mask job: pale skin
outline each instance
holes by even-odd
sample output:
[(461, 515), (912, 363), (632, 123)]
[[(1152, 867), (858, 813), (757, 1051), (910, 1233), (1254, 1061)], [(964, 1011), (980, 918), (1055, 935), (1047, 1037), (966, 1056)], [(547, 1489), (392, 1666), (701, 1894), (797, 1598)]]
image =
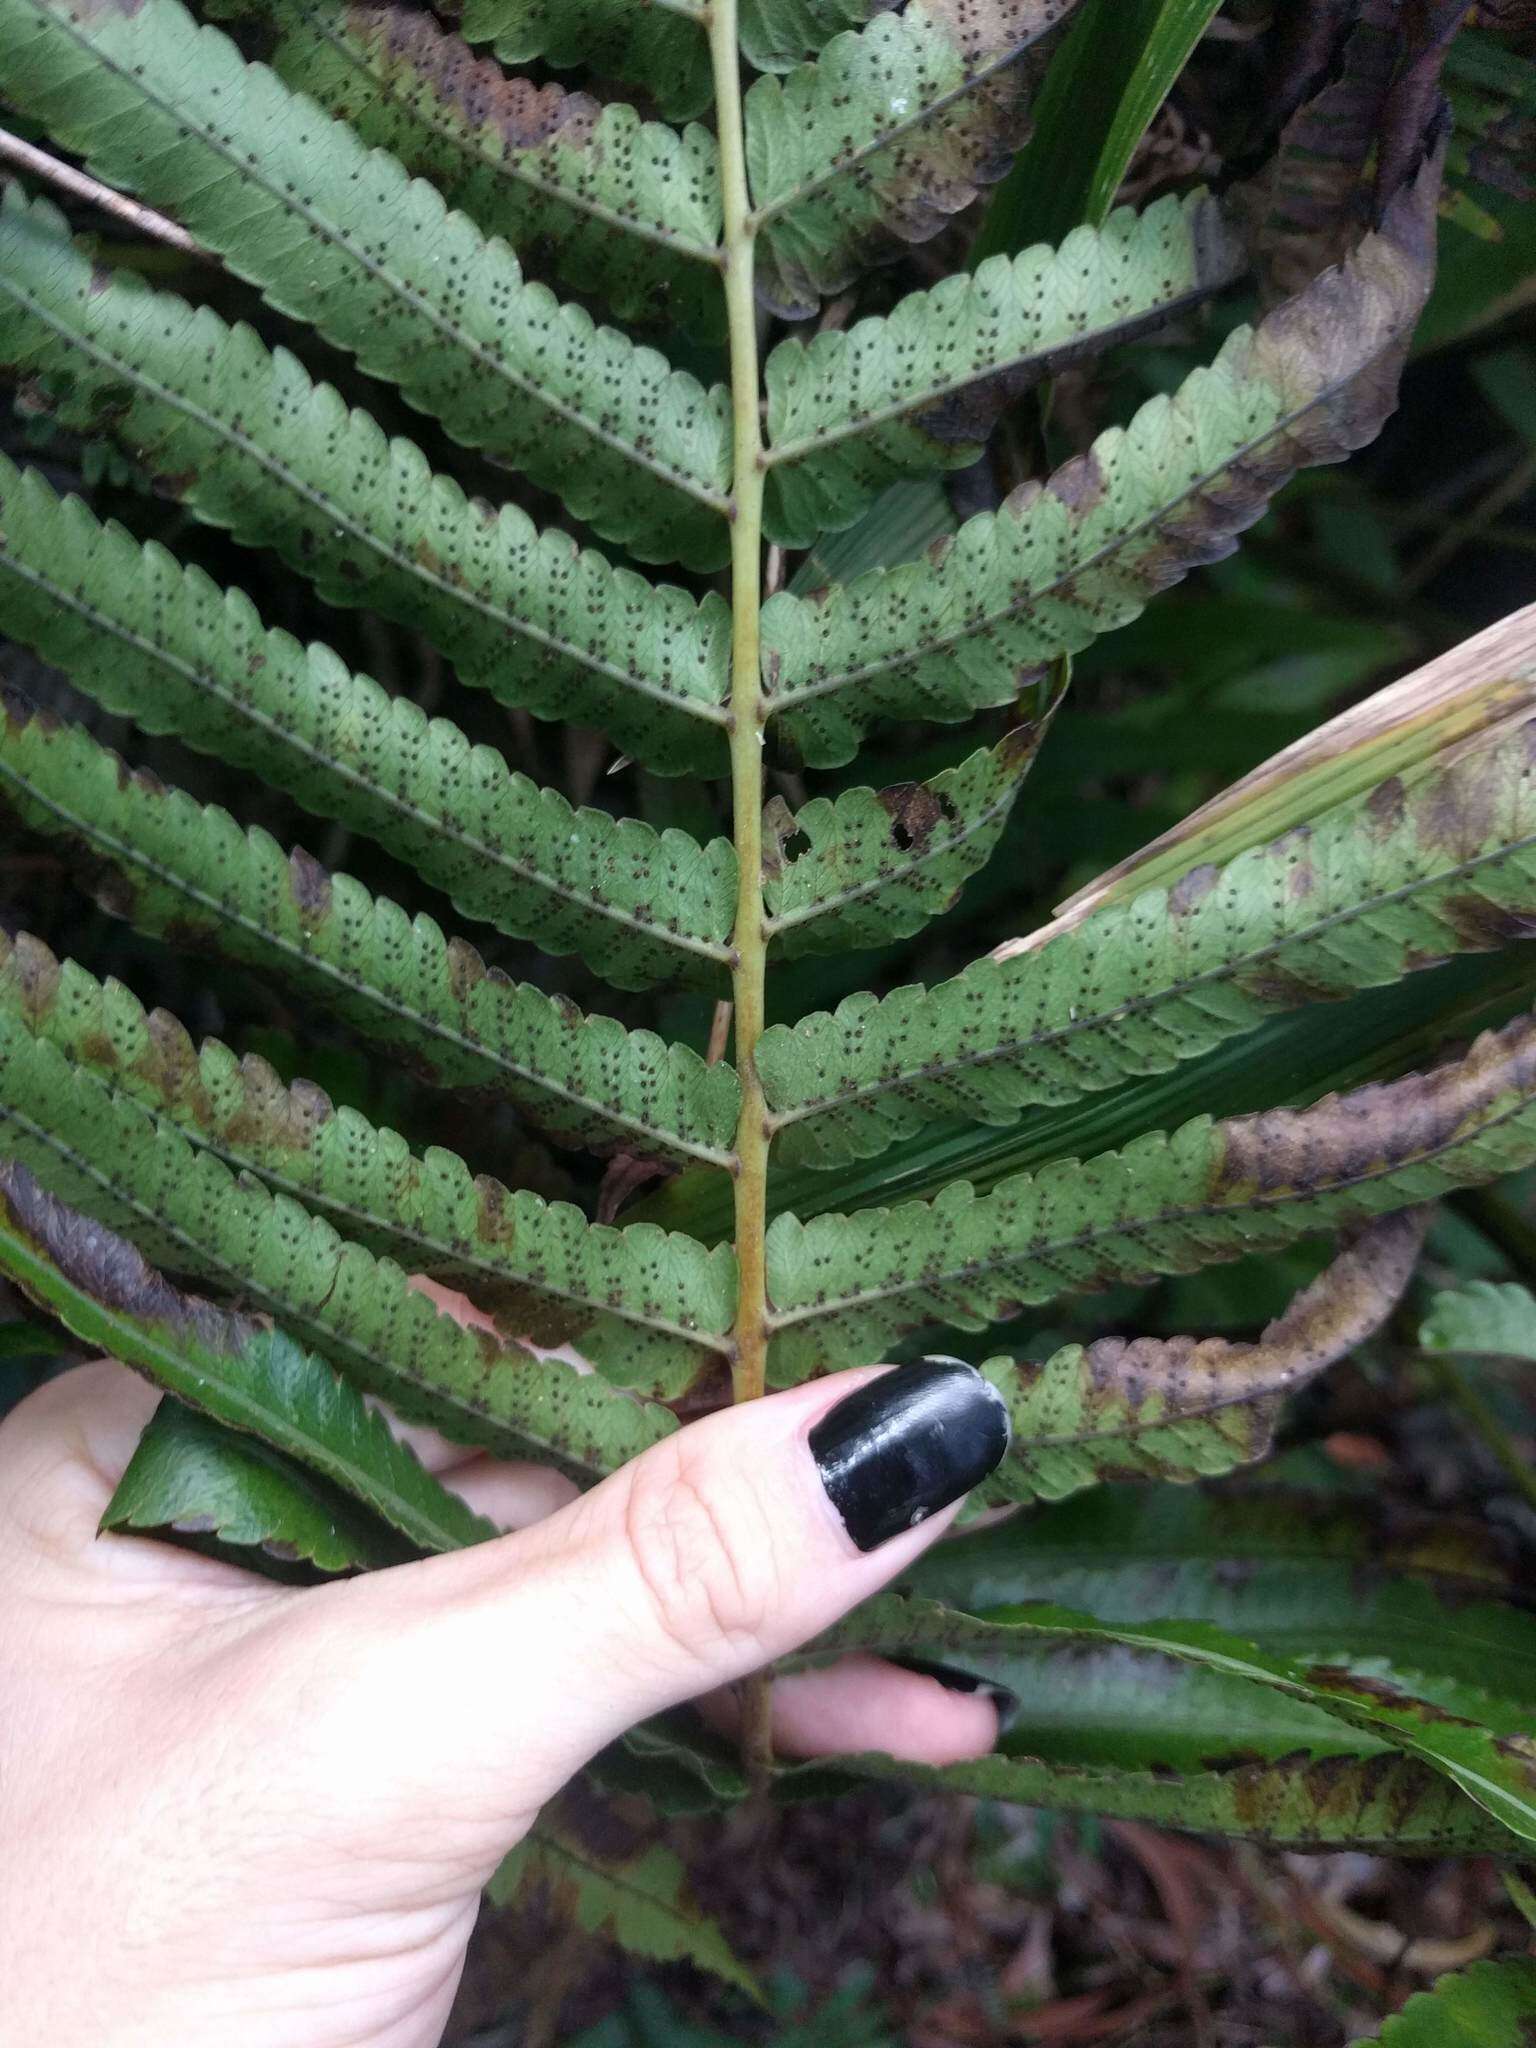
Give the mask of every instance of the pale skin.
[[(861, 1556), (822, 1491), (805, 1435), (867, 1372), (843, 1374), (698, 1421), (582, 1497), (549, 1472), (497, 1464), (416, 1433), (423, 1459), (510, 1534), (477, 1549), (309, 1589), (286, 1587), (153, 1539), (96, 1535), (99, 1517), (158, 1396), (118, 1364), (74, 1369), (20, 1404), (0, 1431), (0, 2044), (24, 2048), (438, 2048), (486, 1879), (553, 1794), (595, 1752), (646, 1715), (703, 1695), (716, 1722), (729, 1721), (732, 1683), (799, 1646), (887, 1582), (944, 1531), (953, 1509)], [(940, 1763), (986, 1752), (997, 1733), (992, 1704), (868, 1657), (779, 1680), (774, 1692), (775, 1741), (788, 1754), (876, 1748)]]

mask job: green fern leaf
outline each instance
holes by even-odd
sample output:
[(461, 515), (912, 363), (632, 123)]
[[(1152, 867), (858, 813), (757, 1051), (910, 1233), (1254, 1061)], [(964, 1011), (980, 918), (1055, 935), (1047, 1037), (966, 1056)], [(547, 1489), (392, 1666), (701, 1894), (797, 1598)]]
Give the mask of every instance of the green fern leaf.
[(1043, 737), (1043, 727), (1024, 728), (923, 783), (904, 783), (878, 791), (855, 787), (834, 799), (816, 798), (782, 823), (781, 839), (804, 836), (809, 846), (765, 877), (766, 935), (786, 955), (832, 952), (911, 936), (952, 905), (965, 880), (983, 866), (993, 850)]
[(579, 1796), (571, 1792), (540, 1816), (538, 1827), (506, 1858), (486, 1888), (492, 1904), (555, 1917), (555, 1921), (613, 1941), (627, 1954), (662, 1963), (685, 1962), (708, 1972), (761, 2004), (763, 1996), (752, 1974), (736, 1956), (717, 1923), (702, 1913), (690, 1898), (686, 1868), (674, 1852), (659, 1841), (628, 1843), (624, 1826), (612, 1812), (588, 1813), (592, 1795), (584, 1785)]
[(1280, 1654), (1205, 1623), (1181, 1620), (1110, 1623), (1056, 1605), (1005, 1606), (972, 1614), (916, 1599), (886, 1595), (868, 1604), (824, 1640), (836, 1648), (977, 1649), (1007, 1654), (1013, 1644), (1053, 1642), (1126, 1647), (1165, 1656), (1197, 1669), (1241, 1679), (1322, 1712), (1438, 1772), (1511, 1831), (1510, 1850), (1517, 1840), (1536, 1840), (1536, 1743), (1527, 1732), (1509, 1732), (1436, 1706), (1435, 1701), (1410, 1693), (1394, 1669), (1384, 1677)]
[(227, 1427), (166, 1396), (147, 1425), (101, 1519), (100, 1531), (147, 1534), (256, 1569), (269, 1577), (307, 1582), (301, 1566), (329, 1575), (409, 1561), (417, 1553), (337, 1489), (325, 1487), (290, 1462), (276, 1458), (266, 1445)]
[(276, 308), (308, 322), (463, 442), (508, 462), (563, 497), (573, 514), (643, 558), (716, 568), (728, 555), (729, 400), (524, 278), (512, 251), (445, 207), (438, 193), (241, 54), (219, 30), (197, 27), (178, 0), (144, 0), (130, 11), (63, 0), (0, 0), (0, 88), (63, 141), (78, 143), (105, 177), (179, 213), (188, 230), (259, 287)]
[(1239, 274), (1247, 262), (1240, 241), (1211, 197), (1163, 200), (1140, 215), (1127, 208), (1112, 215), (1101, 230), (1079, 227), (1058, 248), (1034, 247), (1012, 259), (1002, 256), (900, 301), (890, 315), (778, 345), (765, 362), (770, 466), (766, 515), (769, 532), (782, 544), (810, 548), (827, 531), (846, 527), (894, 480), (967, 465), (977, 459), (1000, 412), (1028, 387), (1078, 358), (1123, 341), (1204, 299)]
[(365, 832), (447, 894), (462, 913), (537, 942), (546, 954), (577, 952), (620, 988), (638, 988), (684, 975), (717, 982), (727, 961), (736, 889), (734, 849), (582, 808), (508, 770), (500, 753), (348, 671), (331, 650), (264, 627), (247, 599), (94, 517), (77, 498), (61, 503), (37, 471), (20, 474), (0, 456), (0, 579), (9, 636), (32, 646), (109, 709), (259, 774), (321, 816)]
[(1083, 1162), (1067, 1160), (1001, 1182), (986, 1196), (957, 1181), (932, 1202), (811, 1220), (780, 1216), (767, 1233), (774, 1376), (780, 1385), (838, 1365), (876, 1360), (897, 1335), (938, 1324), (976, 1330), (1064, 1292), (1196, 1268), (1433, 1199), (1450, 1188), (1484, 1182), (1536, 1160), (1536, 1017), (1482, 1036), (1462, 1060), (1295, 1110), (1277, 1110), (1217, 1123), (1206, 1117)]
[(373, 1512), (418, 1549), (449, 1549), (483, 1540), (496, 1532), (430, 1475), (353, 1388), (277, 1329), (177, 1291), (127, 1242), (110, 1235), (45, 1191), (24, 1167), (0, 1162), (0, 1264), (12, 1280), (85, 1342), (112, 1354), (199, 1411), (298, 1460)]
[(620, 105), (603, 106), (589, 95), (506, 75), (492, 59), (479, 59), (422, 10), (401, 4), (355, 5), (349, 0), (277, 0), (262, 9), (283, 31), (268, 61), (283, 80), (350, 124), (366, 143), (390, 151), (411, 173), (428, 179), (487, 232), (502, 235), (516, 250), (536, 250), (574, 290), (597, 294), (622, 319), (672, 323), (694, 332), (717, 333), (724, 317), (718, 270), (721, 218), (717, 153), (713, 137), (695, 125), (680, 133)]
[(1525, 1606), (1520, 1561), (1484, 1522), (1405, 1513), (1402, 1503), (1367, 1494), (1315, 1494), (1268, 1486), (1252, 1490), (1149, 1487), (1131, 1482), (970, 1531), (922, 1559), (903, 1583), (925, 1596), (967, 1611), (1052, 1600), (1114, 1623), (1136, 1621), (1159, 1609), (1243, 1635), (1287, 1656), (1358, 1666), (1411, 1658), (1415, 1683), (1425, 1690), (1495, 1685), (1507, 1708), (1528, 1713), (1536, 1698), (1536, 1619)]
[(213, 946), (229, 956), (293, 976), (375, 1042), (393, 1047), (438, 1084), (484, 1088), (515, 1103), (543, 1128), (572, 1143), (672, 1157), (729, 1160), (739, 1110), (735, 1073), (645, 1032), (635, 1032), (489, 970), (472, 947), (367, 891), (347, 875), (332, 876), (300, 848), (286, 855), (265, 832), (241, 830), (226, 813), (136, 774), (82, 730), (33, 715), (12, 699), (0, 739), (0, 790), (29, 827), (78, 844), (100, 873), (98, 899), (146, 932)]
[[(1291, 1660), (1374, 1673), (1394, 1669), (1417, 1696), (1497, 1731), (1527, 1732), (1536, 1674), (1536, 1629), (1519, 1607), (1517, 1575), (1500, 1566), (1497, 1548), (1477, 1528), (1406, 1522), (1365, 1502), (1270, 1492), (1252, 1494), (1125, 1486), (973, 1532), (928, 1554), (904, 1583), (909, 1590), (971, 1613), (1051, 1602), (1091, 1613), (1098, 1622), (1134, 1627), (1155, 1611), (1214, 1626)], [(1328, 1758), (1357, 1790), (1370, 1779), (1351, 1759), (1367, 1762), (1408, 1784), (1374, 1736), (1247, 1680), (1121, 1644), (1019, 1644), (996, 1650), (953, 1649), (944, 1661), (1009, 1688), (1019, 1701), (999, 1746), (1028, 1769), (1048, 1762), (1068, 1789), (1075, 1773), (1160, 1771), (1193, 1791), (1213, 1773), (1229, 1798), (1220, 1831), (1244, 1834), (1269, 1801), (1257, 1802), (1240, 1825), (1242, 1772), (1261, 1766), (1274, 1796), (1294, 1770), (1325, 1796)], [(1419, 1839), (1428, 1813), (1410, 1799), (1402, 1819)], [(1318, 1840), (1343, 1838), (1324, 1822), (1331, 1802), (1323, 1795), (1317, 1809)], [(1485, 1691), (1494, 1670), (1503, 1698)], [(1410, 1646), (1413, 1670), (1404, 1675), (1401, 1658)], [(1280, 1809), (1300, 1819), (1288, 1796)]]
[(1008, 703), (1048, 662), (1137, 616), (1149, 598), (1197, 566), (1223, 557), (1298, 467), (1340, 459), (1372, 438), (1395, 403), (1398, 373), (1432, 277), (1438, 161), (1393, 200), (1380, 231), (1367, 236), (1349, 260), (1229, 339), (1213, 364), (1192, 374), (1171, 397), (1153, 398), (1124, 429), (1111, 429), (1044, 483), (1031, 482), (919, 562), (867, 575), (815, 602), (777, 593), (763, 611), (765, 667), (773, 709), (809, 763), (835, 766), (851, 758), (862, 730), (881, 715), (956, 720), (983, 706)]
[(738, 0), (738, 31), (743, 54), (756, 69), (773, 72), (789, 71), (818, 52), (839, 33), (865, 26), (886, 4), (886, 0)]
[(62, 1201), (121, 1235), (151, 1259), (258, 1305), (313, 1347), (357, 1386), (387, 1399), (403, 1417), (432, 1424), (451, 1437), (507, 1456), (536, 1458), (586, 1480), (612, 1469), (673, 1429), (671, 1413), (657, 1404), (642, 1404), (601, 1378), (461, 1326), (438, 1311), (393, 1262), (340, 1239), (328, 1223), (229, 1168), (29, 1034), (11, 1018), (0, 1014), (0, 1146)]
[(1536, 1360), (1536, 1296), (1521, 1285), (1480, 1280), (1437, 1294), (1420, 1332), (1420, 1346), (1432, 1352)]
[(72, 961), (59, 963), (42, 943), (23, 932), (13, 941), (0, 936), (0, 1012), (237, 1170), (254, 1173), (271, 1188), (328, 1217), (339, 1232), (410, 1270), (468, 1291), (508, 1337), (545, 1345), (573, 1344), (611, 1380), (668, 1398), (679, 1396), (721, 1361), (734, 1308), (736, 1269), (729, 1246), (709, 1251), (689, 1238), (648, 1225), (592, 1226), (575, 1207), (473, 1175), (456, 1154), (434, 1146), (423, 1154), (305, 1081), (287, 1087), (261, 1058), (237, 1055), (212, 1038), (197, 1048), (179, 1023), (161, 1009), (150, 1016), (121, 982), (100, 983)]
[(249, 544), (273, 547), (333, 604), (367, 607), (421, 630), (454, 662), (461, 678), (544, 717), (577, 717), (607, 728), (619, 744), (660, 773), (711, 773), (724, 768), (729, 611), (717, 596), (699, 603), (679, 589), (659, 589), (556, 531), (540, 532), (520, 509), (471, 500), (406, 440), (389, 440), (367, 413), (350, 410), (331, 387), (316, 384), (287, 351), (270, 352), (252, 331), (93, 265), (69, 240), (61, 215), (8, 185), (0, 209), (0, 365), (56, 400), (59, 417), (91, 434), (109, 430), (162, 488)]
[(1452, 955), (1492, 949), (1529, 931), (1536, 908), (1536, 724), (1477, 741), (1449, 765), (1404, 782), (1398, 777), (1222, 867), (1197, 866), (1173, 884), (1109, 906), (1040, 946), (979, 962), (940, 988), (850, 997), (835, 1011), (765, 1033), (756, 1060), (786, 1158), (823, 1166), (875, 1154), (928, 1121), (950, 1116), (1008, 1125), (1029, 1105), (1066, 1103), (1132, 1075), (1164, 1072), (1281, 1011), (1388, 983)]
[(1536, 1957), (1511, 1956), (1479, 1963), (1463, 1973), (1441, 1978), (1431, 1989), (1418, 1992), (1395, 2014), (1386, 2020), (1379, 2035), (1352, 2043), (1352, 2048), (1432, 2048), (1526, 2048), (1536, 2030)]
[(489, 43), (503, 61), (517, 65), (542, 57), (552, 68), (588, 67), (599, 76), (631, 81), (646, 87), (663, 113), (675, 119), (697, 114), (710, 105), (712, 90), (710, 59), (703, 30), (707, 9), (703, 0), (576, 0), (464, 0), (459, 29), (470, 43)]
[(1046, 43), (1078, 0), (988, 0), (979, 8), (960, 0), (912, 0), (901, 14), (879, 12), (865, 29), (835, 37), (816, 61), (779, 78), (762, 77), (746, 95), (745, 120), (748, 171), (760, 242), (756, 276), (758, 294), (775, 312), (801, 318), (815, 311), (823, 294), (844, 288), (880, 249), (930, 238), (985, 185), (1002, 176), (1028, 131), (1027, 98), (1043, 65)]
[(1375, 1222), (1251, 1344), (1216, 1338), (1104, 1338), (1063, 1348), (1040, 1365), (995, 1358), (981, 1368), (1009, 1405), (1013, 1423), (1012, 1455), (987, 1484), (987, 1497), (1002, 1500), (1058, 1499), (1105, 1478), (1130, 1476), (1187, 1482), (1255, 1462), (1268, 1454), (1284, 1399), (1373, 1334), (1391, 1313), (1413, 1274), (1426, 1220), (1422, 1213), (1407, 1212)]
[[(1007, 1803), (1145, 1822), (1151, 1826), (1226, 1835), (1298, 1850), (1347, 1849), (1384, 1855), (1507, 1856), (1519, 1847), (1508, 1829), (1441, 1775), (1410, 1757), (1388, 1753), (1310, 1755), (1303, 1750), (1280, 1762), (1251, 1762), (1234, 1755), (1228, 1740), (1212, 1748), (1200, 1768), (1181, 1773), (1156, 1761), (1144, 1766), (1089, 1766), (995, 1753), (973, 1762), (937, 1768), (895, 1763), (888, 1757), (839, 1759), (840, 1768), (871, 1778), (899, 1778), (933, 1795), (957, 1792)], [(1176, 1714), (1181, 1694), (1169, 1702), (1170, 1719)]]

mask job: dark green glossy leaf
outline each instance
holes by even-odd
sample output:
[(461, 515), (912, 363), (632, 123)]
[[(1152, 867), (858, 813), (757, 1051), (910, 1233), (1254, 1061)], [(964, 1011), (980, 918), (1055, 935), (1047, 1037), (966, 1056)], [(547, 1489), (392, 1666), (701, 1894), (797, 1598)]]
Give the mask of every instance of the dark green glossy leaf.
[(101, 1519), (102, 1530), (160, 1536), (281, 1578), (300, 1576), (305, 1565), (324, 1575), (393, 1565), (418, 1554), (338, 1491), (333, 1491), (279, 1456), (266, 1445), (168, 1397), (159, 1403)]

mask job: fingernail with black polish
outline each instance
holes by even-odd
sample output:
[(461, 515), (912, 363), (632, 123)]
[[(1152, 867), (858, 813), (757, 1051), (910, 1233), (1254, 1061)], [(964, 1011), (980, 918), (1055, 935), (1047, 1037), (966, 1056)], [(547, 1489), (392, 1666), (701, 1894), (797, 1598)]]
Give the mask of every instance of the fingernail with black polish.
[(961, 1497), (996, 1467), (1008, 1449), (1011, 1422), (1002, 1396), (975, 1369), (959, 1360), (937, 1356), (902, 1366), (861, 1387), (833, 1408), (810, 1432), (809, 1442), (827, 1492), (858, 1549), (868, 1552)]
[(1021, 1710), (1022, 1701), (1012, 1690), (994, 1681), (920, 1658), (901, 1657), (893, 1660), (903, 1667), (932, 1677), (949, 1690), (969, 1694), (978, 1694), (990, 1700), (997, 1712), (999, 1733), (1005, 1732)]

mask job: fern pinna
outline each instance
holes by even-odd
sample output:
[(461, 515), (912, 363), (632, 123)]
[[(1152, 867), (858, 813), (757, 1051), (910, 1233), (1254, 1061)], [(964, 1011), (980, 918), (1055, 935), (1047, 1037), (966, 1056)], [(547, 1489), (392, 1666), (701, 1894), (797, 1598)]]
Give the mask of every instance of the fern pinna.
[[(1409, 1286), (1433, 1198), (1536, 1160), (1536, 1037), (1513, 948), (1470, 1013), (1436, 1010), (1410, 1046), (1357, 1002), (1423, 968), (1518, 941), (1536, 913), (1536, 632), (1518, 619), (1199, 816), (1045, 929), (931, 986), (889, 986), (785, 1022), (774, 967), (911, 941), (994, 855), (1082, 650), (1192, 570), (1228, 554), (1299, 468), (1342, 460), (1381, 428), (1432, 280), (1443, 122), (1424, 68), (1438, 30), (1389, 0), (1329, 11), (1330, 63), (1309, 72), (1277, 36), (1264, 147), (1220, 193), (1188, 188), (963, 267), (971, 212), (1029, 141), (1034, 98), (1115, 32), (1101, 5), (1031, 0), (469, 0), (453, 31), (407, 0), (219, 0), (220, 27), (171, 0), (0, 0), (0, 89), (23, 125), (187, 233), (204, 258), (173, 292), (20, 180), (0, 214), (0, 364), (24, 403), (208, 527), (286, 564), (348, 646), (347, 610), (452, 666), (460, 724), (287, 632), (236, 588), (0, 459), (0, 624), (105, 711), (244, 773), (433, 892), (475, 939), (118, 758), (89, 730), (7, 695), (0, 780), (11, 816), (138, 932), (292, 988), (417, 1090), (486, 1106), (487, 1159), (419, 1143), (179, 1021), (23, 931), (0, 941), (1, 1264), (73, 1329), (151, 1373), (170, 1393), (112, 1511), (117, 1526), (193, 1526), (332, 1572), (484, 1536), (359, 1399), (590, 1481), (705, 1407), (957, 1331), (1013, 1409), (1016, 1447), (986, 1499), (1054, 1503), (948, 1544), (835, 1638), (992, 1674), (1023, 1702), (1001, 1753), (948, 1779), (999, 1796), (1313, 1843), (1504, 1850), (1536, 1835), (1536, 1639), (1493, 1567), (1384, 1548), (1344, 1506), (1280, 1532), (1239, 1496), (1101, 1488), (1112, 1478), (1190, 1482), (1262, 1459), (1288, 1393), (1379, 1332)], [(1037, 1305), (1327, 1234), (1332, 1262), (1253, 1340), (1110, 1333), (995, 1355), (985, 1333)], [(1171, 323), (1209, 338), (1206, 362), (1093, 436), (1052, 417), (1050, 379)], [(1227, 1100), (1223, 1074), (1264, 1078), (1265, 1033), (1320, 1002), (1368, 1018), (1352, 1085)], [(688, 1804), (741, 1794), (734, 1757), (679, 1724), (599, 1767)], [(625, 818), (536, 779), (538, 720), (598, 730), (649, 815)], [(852, 779), (865, 747), (926, 726), (970, 728), (937, 767), (878, 789)], [(1468, 1669), (1449, 1612), (1473, 1587), (1500, 1672)], [(420, 1274), (469, 1293), (495, 1329), (449, 1320), (411, 1283)], [(548, 964), (566, 955), (623, 996), (579, 1009)], [(570, 1182), (543, 1143), (609, 1161), (604, 1183)], [(1409, 1616), (1413, 1671), (1384, 1684), (1383, 1644)], [(1114, 1743), (1084, 1737), (1099, 1686), (1118, 1700)], [(1172, 1596), (1136, 1560), (1184, 1558)], [(1401, 59), (1381, 64), (1383, 23), (1401, 12)]]

